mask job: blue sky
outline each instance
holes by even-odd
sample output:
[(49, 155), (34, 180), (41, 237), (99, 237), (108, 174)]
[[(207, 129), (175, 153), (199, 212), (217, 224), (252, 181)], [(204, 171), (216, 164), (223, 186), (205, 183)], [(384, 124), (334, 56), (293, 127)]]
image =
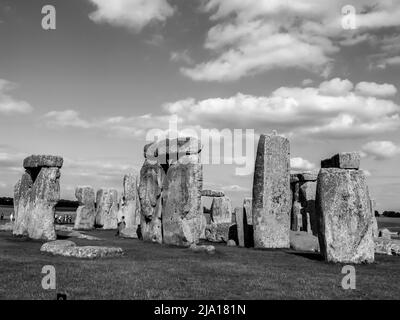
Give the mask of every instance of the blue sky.
[[(180, 0), (126, 0), (14, 1), (0, 0), (0, 195), (9, 196), (22, 171), (22, 159), (29, 154), (58, 154), (65, 158), (61, 181), (63, 198), (72, 198), (75, 185), (86, 185), (122, 188), (122, 178), (125, 173), (141, 167), (146, 134), (151, 129), (167, 129), (170, 116), (178, 115), (180, 129), (254, 129), (257, 135), (276, 130), (290, 139), (293, 170), (318, 169), (320, 160), (340, 151), (359, 151), (363, 154), (362, 166), (366, 171), (372, 197), (376, 199), (380, 210), (400, 210), (400, 171), (398, 167), (400, 155), (400, 97), (398, 91), (400, 87), (400, 2), (394, 1), (354, 0), (356, 29), (348, 30), (342, 26), (342, 7), (351, 3), (339, 0), (330, 1)], [(224, 189), (236, 205), (240, 205), (244, 196), (251, 196), (252, 174), (236, 175), (237, 165), (204, 165), (204, 187)], [(52, 4), (56, 9), (56, 30), (42, 30), (42, 6)], [(254, 154), (247, 154), (248, 161), (252, 161)]]

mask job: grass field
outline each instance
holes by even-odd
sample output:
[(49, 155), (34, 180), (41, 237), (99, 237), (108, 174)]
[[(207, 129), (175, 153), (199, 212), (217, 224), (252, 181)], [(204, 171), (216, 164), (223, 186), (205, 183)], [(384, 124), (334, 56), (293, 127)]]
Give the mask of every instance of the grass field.
[(345, 290), (341, 288), (342, 273), (342, 265), (329, 264), (321, 261), (318, 254), (303, 254), (289, 250), (260, 250), (229, 247), (216, 244), (217, 254), (194, 253), (187, 249), (144, 243), (139, 240), (118, 239), (114, 235), (114, 231), (94, 231), (87, 233), (105, 240), (92, 242), (86, 240), (70, 239), (81, 245), (104, 245), (121, 247), (127, 252), (124, 257), (99, 260), (83, 260), (45, 255), (39, 252), (42, 242), (11, 237), (11, 233), (0, 232), (0, 299), (54, 299), (56, 292), (43, 290), (41, 286), (42, 275), (40, 270), (46, 265), (56, 266), (57, 292), (67, 292), (69, 299), (400, 299), (400, 258), (376, 255), (376, 263), (369, 265), (356, 266), (357, 278), (357, 290)]
[[(69, 299), (400, 299), (400, 258), (380, 255), (376, 255), (376, 264), (356, 266), (356, 290), (343, 290), (340, 283), (344, 275), (340, 273), (343, 266), (323, 262), (318, 254), (303, 253), (290, 250), (260, 250), (239, 248), (216, 245), (217, 254), (194, 253), (187, 249), (145, 243), (141, 241), (116, 238), (113, 231), (94, 231), (86, 233), (104, 239), (100, 241), (69, 239), (80, 245), (101, 245), (122, 247), (126, 253), (123, 257), (98, 260), (82, 260), (41, 254), (39, 250), (43, 242), (12, 237), (11, 232), (0, 232), (0, 299), (54, 299), (57, 292), (67, 292)], [(42, 277), (41, 270), (44, 265), (52, 265), (56, 267), (57, 291), (44, 291), (41, 286)], [(384, 218), (378, 223), (391, 228), (399, 228), (400, 221), (392, 218)], [(61, 239), (67, 238), (65, 233), (58, 233)]]

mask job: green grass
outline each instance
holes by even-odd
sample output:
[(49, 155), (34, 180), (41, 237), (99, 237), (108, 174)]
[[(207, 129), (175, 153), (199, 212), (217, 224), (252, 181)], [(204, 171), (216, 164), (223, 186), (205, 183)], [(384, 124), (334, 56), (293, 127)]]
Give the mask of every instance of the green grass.
[(113, 231), (94, 231), (87, 233), (104, 239), (104, 241), (94, 241), (71, 239), (79, 245), (105, 245), (122, 247), (126, 252), (125, 257), (96, 260), (84, 260), (46, 255), (39, 252), (42, 242), (12, 237), (10, 233), (0, 232), (0, 299), (54, 299), (56, 292), (43, 290), (41, 286), (42, 275), (41, 270), (44, 265), (54, 265), (57, 272), (57, 292), (67, 292), (69, 299), (400, 299), (400, 257), (377, 255), (375, 264), (356, 266), (357, 278), (357, 290), (343, 290), (341, 286), (342, 275), (341, 271), (342, 265), (329, 264), (319, 260), (319, 254), (303, 254), (289, 250), (260, 250), (239, 248), (216, 245), (217, 254), (194, 253), (187, 249), (157, 245), (134, 240), (116, 238)]

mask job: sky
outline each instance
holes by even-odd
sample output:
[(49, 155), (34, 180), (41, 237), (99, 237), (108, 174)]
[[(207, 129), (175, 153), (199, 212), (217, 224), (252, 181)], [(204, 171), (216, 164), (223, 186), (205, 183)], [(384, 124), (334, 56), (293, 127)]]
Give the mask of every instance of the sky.
[[(143, 147), (148, 141), (149, 133), (158, 130), (167, 134), (175, 120), (180, 135), (200, 133), (211, 129), (222, 158), (213, 152), (208, 156), (216, 163), (204, 164), (204, 187), (225, 191), (235, 206), (241, 205), (244, 197), (251, 196), (255, 150), (259, 135), (276, 131), (290, 140), (292, 171), (319, 170), (321, 160), (340, 152), (357, 151), (363, 156), (361, 166), (367, 176), (371, 197), (376, 200), (378, 210), (400, 210), (400, 82), (400, 0), (374, 0), (342, 1), (298, 0), (94, 0), (44, 1), (0, 0), (0, 196), (13, 196), (13, 187), (23, 172), (22, 160), (30, 154), (52, 154), (64, 157), (64, 165), (61, 171), (61, 198), (74, 199), (75, 186), (82, 185), (122, 189), (123, 174), (140, 170), (143, 163)], [(41, 13), (45, 4), (55, 7), (55, 29), (43, 29), (42, 20), (48, 21), (47, 11)], [(236, 132), (238, 140), (228, 139)], [(246, 163), (250, 170), (240, 170)]]

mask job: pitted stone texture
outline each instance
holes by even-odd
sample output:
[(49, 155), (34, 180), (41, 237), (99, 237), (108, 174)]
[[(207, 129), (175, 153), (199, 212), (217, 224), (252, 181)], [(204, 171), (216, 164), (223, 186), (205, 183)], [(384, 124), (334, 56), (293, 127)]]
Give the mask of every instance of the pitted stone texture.
[(162, 208), (161, 201), (162, 187), (165, 177), (165, 173), (162, 167), (157, 163), (146, 159), (141, 169), (140, 174), (139, 194), (141, 214), (140, 224), (141, 228), (141, 236), (144, 241), (162, 243), (162, 223), (161, 218)]
[(298, 174), (299, 181), (302, 182), (308, 182), (317, 181), (319, 171), (315, 170), (313, 171), (309, 171), (303, 172)]
[(43, 167), (37, 174), (34, 181), (28, 172), (24, 173), (21, 179), (20, 189), (17, 193), (19, 196), (17, 214), (16, 220), (14, 226), (13, 234), (25, 236), (33, 239), (56, 240), (56, 234), (54, 224), (55, 206), (59, 200), (60, 194), (60, 186), (59, 182), (60, 176), (60, 170), (57, 168), (49, 168)]
[(245, 239), (244, 220), (244, 212), (243, 208), (236, 207), (234, 213), (236, 217), (236, 222), (238, 241), (238, 246), (243, 247), (245, 246)]
[(14, 219), (16, 219), (17, 218), (19, 202), (21, 195), (20, 196), (21, 188), (21, 179), (15, 184), (14, 189), (14, 196), (13, 200), (14, 212)]
[(23, 163), (23, 167), (26, 169), (36, 168), (47, 167), (52, 167), (61, 168), (63, 165), (63, 158), (58, 156), (46, 155), (33, 155), (24, 159)]
[(261, 135), (258, 146), (255, 167), (253, 186), (253, 206), (252, 211), (253, 215), (254, 243), (255, 247), (260, 248), (288, 248), (290, 244), (289, 239), (291, 201), (290, 178), (290, 148), (288, 139), (284, 137), (273, 134), (271, 135)]
[(123, 183), (123, 193), (121, 198), (120, 207), (118, 213), (118, 221), (122, 221), (123, 216), (127, 228), (133, 229), (137, 230), (140, 224), (140, 214), (139, 187), (139, 176), (137, 172), (133, 172), (124, 176)]
[(326, 261), (344, 263), (370, 263), (374, 261), (373, 222), (373, 217), (370, 209), (368, 188), (366, 182), (366, 177), (362, 171), (330, 168), (321, 170), (318, 179), (316, 202), (316, 209), (318, 220), (318, 233), (321, 252)]
[(209, 190), (202, 190), (202, 194), (201, 192), (202, 197), (225, 197), (225, 193), (223, 191)]
[(74, 242), (66, 240), (55, 240), (57, 241), (48, 242), (42, 245), (40, 251), (44, 253), (49, 253), (55, 255), (59, 255), (67, 257), (90, 259), (110, 257), (115, 257), (122, 256), (124, 253), (122, 249), (117, 247), (86, 246), (77, 246)]
[(95, 224), (105, 230), (117, 229), (118, 221), (117, 223), (118, 203), (118, 194), (117, 190), (113, 189), (108, 189), (102, 188), (97, 191), (96, 199), (96, 203), (97, 207), (96, 212)]
[(323, 160), (321, 162), (321, 168), (331, 168), (350, 169), (354, 169), (358, 170), (360, 167), (360, 160), (361, 158), (359, 153), (357, 152), (343, 152), (333, 156), (332, 158)]
[(199, 156), (183, 156), (176, 162), (172, 164), (169, 168), (164, 182), (162, 196), (163, 201), (162, 216), (163, 238), (163, 243), (171, 245), (183, 246), (187, 246), (198, 243), (201, 233), (201, 222), (202, 216), (201, 197), (201, 193), (203, 181), (202, 167)]
[(300, 188), (300, 200), (304, 209), (302, 210), (303, 216), (303, 224), (302, 231), (315, 234), (316, 235), (318, 234), (317, 225), (317, 219), (315, 209), (315, 203), (317, 183), (312, 181), (309, 181), (302, 184)]
[(400, 240), (387, 239), (381, 238), (374, 238), (375, 252), (375, 253), (389, 255), (393, 255), (400, 256)]
[(230, 198), (226, 197), (219, 197), (217, 198), (213, 198), (212, 204), (211, 207), (211, 220), (215, 223), (228, 223), (232, 221), (232, 206)]
[(220, 243), (224, 243), (228, 242), (229, 238), (229, 232), (232, 225), (231, 223), (222, 223), (216, 224), (218, 223), (211, 222), (206, 228), (205, 233), (207, 241), (211, 242)]
[(75, 189), (75, 195), (79, 203), (79, 205), (76, 212), (76, 216), (74, 226), (74, 230), (89, 230), (94, 228), (95, 220), (96, 216), (95, 201), (95, 192), (93, 188), (89, 186), (80, 186)]

